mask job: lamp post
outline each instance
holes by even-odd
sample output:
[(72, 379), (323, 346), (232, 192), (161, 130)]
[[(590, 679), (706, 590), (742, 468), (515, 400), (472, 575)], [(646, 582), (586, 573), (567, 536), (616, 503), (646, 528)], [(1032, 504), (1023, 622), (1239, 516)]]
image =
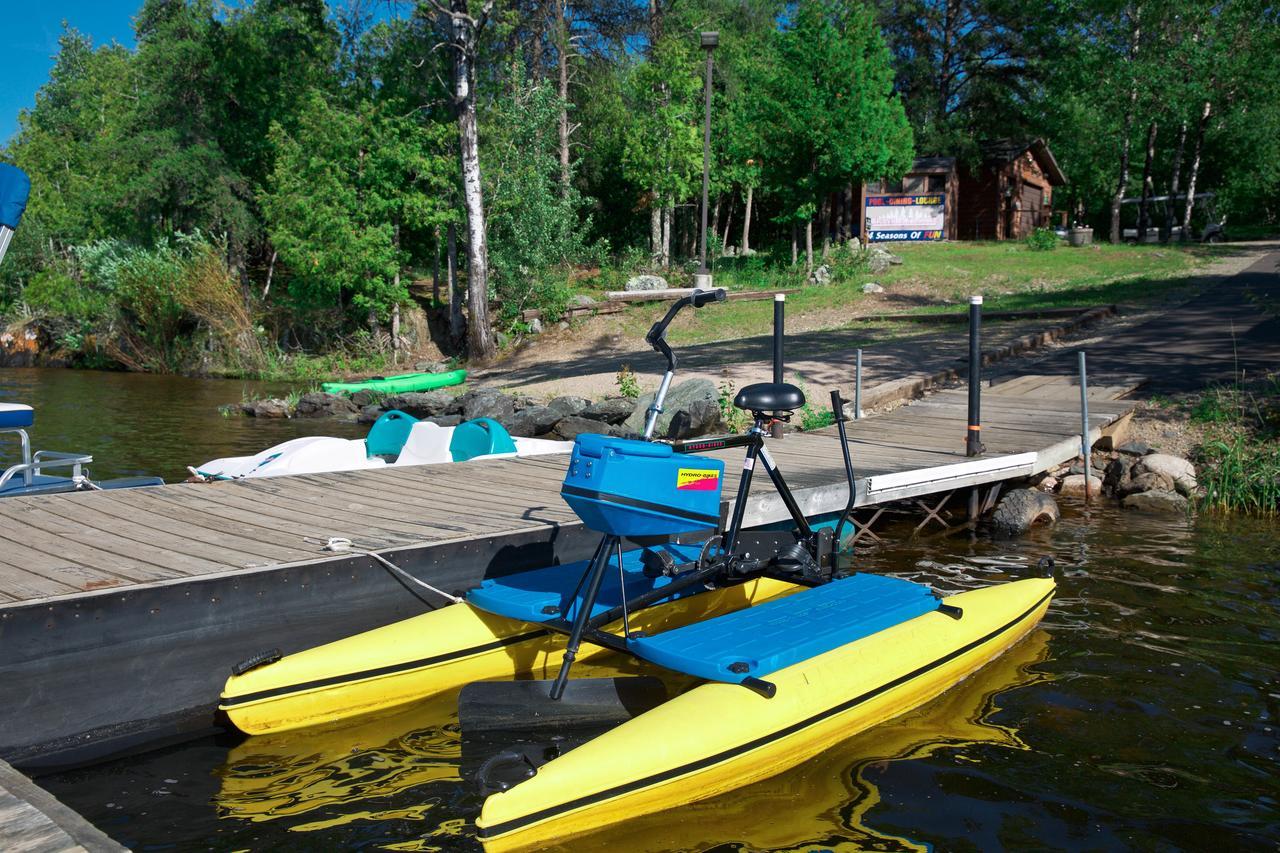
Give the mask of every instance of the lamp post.
[(713, 285), (707, 258), (708, 230), (708, 212), (711, 116), (713, 53), (718, 43), (718, 32), (701, 32), (701, 47), (706, 51), (706, 65), (704, 90), (705, 106), (704, 135), (704, 155), (701, 218), (701, 245), (700, 268), (694, 279), (695, 287), (709, 289)]

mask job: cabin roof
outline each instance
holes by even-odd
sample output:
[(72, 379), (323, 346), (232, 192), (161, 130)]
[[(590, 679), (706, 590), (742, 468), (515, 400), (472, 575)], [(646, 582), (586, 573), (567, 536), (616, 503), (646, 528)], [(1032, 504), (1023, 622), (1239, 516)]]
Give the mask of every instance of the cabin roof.
[(1013, 161), (1030, 149), (1053, 186), (1060, 186), (1066, 184), (1067, 180), (1043, 138), (1025, 139), (1005, 138), (982, 141), (978, 144), (984, 162), (993, 162), (1003, 164)]
[(934, 157), (920, 157), (915, 159), (912, 167), (908, 173), (949, 173), (954, 170), (956, 163), (956, 158), (952, 157), (932, 156)]

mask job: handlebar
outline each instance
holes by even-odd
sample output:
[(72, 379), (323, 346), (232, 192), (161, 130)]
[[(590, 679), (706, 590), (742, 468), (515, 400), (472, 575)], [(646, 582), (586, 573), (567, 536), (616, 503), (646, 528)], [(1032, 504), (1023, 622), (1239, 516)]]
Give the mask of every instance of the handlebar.
[(696, 308), (700, 308), (711, 302), (727, 301), (727, 293), (724, 288), (717, 288), (712, 290), (695, 289), (692, 293), (676, 301), (661, 320), (654, 324), (646, 335), (646, 341), (658, 351), (663, 352), (659, 344), (663, 339), (667, 328), (677, 314), (684, 308), (690, 305)]
[(727, 301), (727, 293), (722, 287), (712, 290), (696, 289), (690, 294), (676, 301), (661, 320), (654, 324), (646, 335), (646, 342), (666, 358), (667, 368), (652, 405), (648, 409), (644, 434), (646, 440), (651, 439), (658, 417), (663, 410), (663, 403), (677, 366), (677, 360), (674, 353), (665, 339), (665, 333), (669, 324), (682, 309), (690, 305), (699, 308), (711, 302)]

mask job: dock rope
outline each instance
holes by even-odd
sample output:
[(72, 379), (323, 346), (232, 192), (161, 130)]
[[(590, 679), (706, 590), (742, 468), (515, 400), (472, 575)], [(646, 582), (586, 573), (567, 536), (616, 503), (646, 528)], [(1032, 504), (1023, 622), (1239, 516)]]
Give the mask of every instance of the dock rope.
[(373, 551), (365, 551), (353, 549), (353, 542), (347, 537), (330, 537), (324, 546), (323, 550), (339, 553), (349, 552), (353, 554), (371, 557), (403, 580), (423, 588), (453, 603), (461, 603), (463, 598), (448, 593), (416, 577), (394, 564), (378, 553)]

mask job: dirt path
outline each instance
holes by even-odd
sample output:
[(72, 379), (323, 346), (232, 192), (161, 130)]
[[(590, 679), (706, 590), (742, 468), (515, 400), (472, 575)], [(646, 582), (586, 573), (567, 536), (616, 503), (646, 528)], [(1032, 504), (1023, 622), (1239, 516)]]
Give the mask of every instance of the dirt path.
[(1088, 336), (1011, 362), (994, 371), (990, 375), (1076, 374), (1078, 351), (1085, 350), (1090, 374), (1144, 375), (1148, 382), (1138, 390), (1139, 397), (1195, 392), (1209, 385), (1280, 369), (1280, 240), (1240, 244), (1240, 254), (1219, 261), (1196, 276), (1199, 295), (1184, 304), (1163, 309), (1129, 313), (1089, 331)]
[[(1074, 372), (1075, 347), (1089, 346), (1091, 370), (1096, 373), (1156, 375), (1176, 374), (1212, 363), (1222, 368), (1223, 346), (1232, 347), (1230, 324), (1235, 323), (1237, 339), (1257, 348), (1245, 365), (1271, 357), (1278, 338), (1274, 324), (1260, 323), (1261, 312), (1245, 298), (1245, 293), (1268, 293), (1276, 300), (1275, 273), (1280, 241), (1234, 244), (1240, 249), (1191, 275), (1192, 283), (1205, 291), (1180, 311), (1167, 307), (1123, 312), (1120, 318), (1091, 328), (1088, 339), (1054, 347), (1045, 355), (1019, 359), (1003, 370), (1007, 373)], [(937, 321), (889, 324), (860, 323), (852, 328), (788, 333), (786, 344), (787, 375), (815, 389), (851, 387), (856, 349), (863, 348), (865, 387), (911, 375), (936, 372), (959, 365), (967, 353), (967, 326), (962, 323)], [(626, 363), (636, 372), (644, 391), (656, 387), (663, 366), (660, 358), (638, 338), (623, 337), (610, 317), (597, 317), (591, 327), (600, 333), (584, 338), (548, 337), (498, 366), (472, 377), (485, 384), (542, 397), (569, 393), (594, 398), (617, 392), (616, 373)], [(737, 387), (771, 379), (771, 337), (759, 336), (676, 348), (680, 361), (680, 379), (703, 376), (718, 384), (727, 380)], [(994, 349), (1058, 323), (1044, 319), (984, 323), (984, 350)], [(1134, 330), (1154, 324), (1141, 334)]]

